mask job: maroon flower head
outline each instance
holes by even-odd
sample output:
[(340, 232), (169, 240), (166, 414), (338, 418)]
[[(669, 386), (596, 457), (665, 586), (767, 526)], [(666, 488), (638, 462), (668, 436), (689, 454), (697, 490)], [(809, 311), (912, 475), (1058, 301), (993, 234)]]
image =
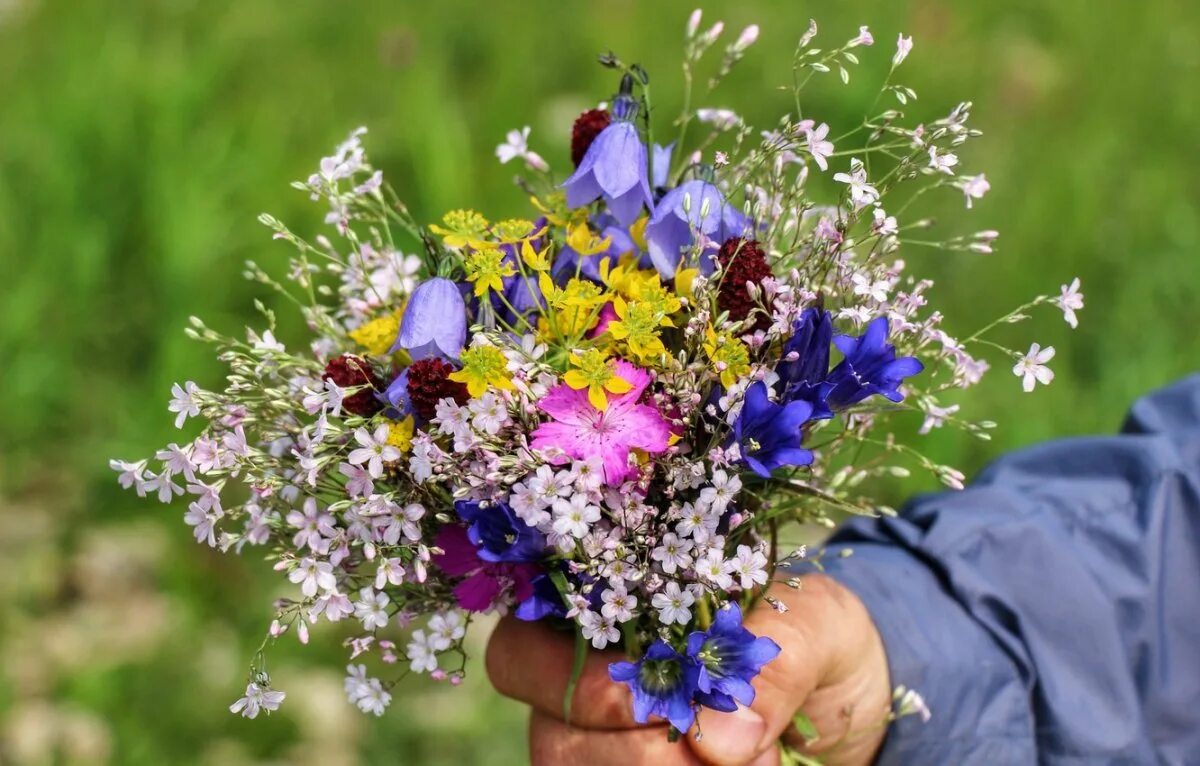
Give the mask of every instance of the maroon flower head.
[(459, 405), (465, 404), (469, 399), (469, 393), (465, 384), (450, 380), (448, 376), (456, 370), (450, 363), (436, 357), (416, 361), (408, 369), (408, 378), (407, 389), (413, 410), (427, 421), (435, 416), (437, 403), (444, 398), (451, 398)]
[[(732, 237), (725, 241), (719, 250), (718, 259), (722, 272), (717, 298), (718, 309), (729, 312), (729, 316), (733, 321), (744, 320), (756, 306), (746, 286), (748, 282), (759, 286), (765, 278), (772, 276), (772, 271), (757, 240)], [(770, 318), (759, 312), (753, 329), (766, 330), (770, 325)]]
[(608, 111), (601, 109), (594, 109), (583, 112), (576, 120), (572, 128), (571, 147), (571, 154), (574, 165), (578, 167), (595, 138), (606, 128), (611, 124), (612, 117)]
[(367, 386), (344, 398), (342, 406), (345, 411), (368, 418), (380, 411), (384, 405), (376, 398), (375, 393), (383, 390), (382, 382), (367, 361), (361, 357), (349, 354), (344, 354), (331, 360), (327, 363), (322, 379), (330, 380), (340, 387), (345, 388)]

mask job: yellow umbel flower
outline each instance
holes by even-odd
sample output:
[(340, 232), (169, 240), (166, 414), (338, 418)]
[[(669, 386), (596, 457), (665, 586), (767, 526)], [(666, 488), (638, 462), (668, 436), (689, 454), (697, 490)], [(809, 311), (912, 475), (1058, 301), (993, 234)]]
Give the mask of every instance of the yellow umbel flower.
[(495, 223), (492, 227), (493, 236), (501, 243), (510, 244), (531, 239), (541, 235), (546, 230), (544, 228), (534, 231), (534, 225), (531, 221), (523, 219), (507, 219)]
[(486, 218), (472, 210), (454, 210), (445, 214), (443, 218), (444, 226), (431, 225), (430, 229), (435, 233), (441, 236), (448, 247), (459, 248), (469, 245), (476, 246), (484, 241), (489, 225)]
[(587, 207), (582, 207), (572, 211), (567, 205), (564, 191), (559, 190), (547, 195), (544, 200), (535, 196), (530, 198), (531, 203), (547, 220), (551, 224), (557, 227), (564, 227), (572, 223), (579, 223), (587, 220)]
[(391, 314), (385, 315), (369, 321), (348, 333), (349, 337), (372, 355), (385, 355), (397, 338), (403, 308)]
[(667, 351), (659, 336), (659, 328), (674, 326), (672, 321), (648, 302), (636, 302), (628, 303), (618, 295), (613, 300), (613, 308), (619, 319), (608, 323), (607, 330), (613, 338), (625, 341), (631, 353), (643, 364), (656, 364)]
[(567, 370), (562, 379), (573, 389), (587, 389), (589, 402), (597, 409), (602, 411), (607, 408), (607, 399), (606, 392), (614, 394), (622, 394), (632, 390), (632, 384), (617, 375), (614, 361), (607, 358), (606, 354), (596, 349), (590, 349), (582, 354), (572, 354), (569, 359), (575, 369)]
[(398, 422), (393, 422), (389, 424), (387, 440), (388, 444), (397, 448), (403, 453), (410, 451), (414, 429), (414, 420), (411, 415)]
[(548, 307), (555, 312), (555, 325), (561, 335), (568, 338), (581, 335), (593, 326), (598, 321), (599, 309), (608, 299), (607, 294), (597, 285), (589, 280), (571, 278), (563, 288), (557, 287), (547, 273), (543, 272), (539, 274), (539, 285)]
[(706, 330), (705, 341), (703, 345), (705, 352), (716, 368), (722, 385), (727, 389), (733, 386), (738, 378), (750, 372), (749, 351), (745, 344), (738, 338), (726, 332), (717, 333), (711, 325)]
[(511, 390), (515, 388), (507, 369), (507, 360), (499, 349), (486, 345), (476, 345), (463, 351), (460, 358), (463, 365), (462, 369), (450, 374), (449, 378), (454, 381), (464, 383), (472, 397), (482, 396), (491, 387), (504, 390)]
[(485, 248), (471, 253), (465, 260), (464, 267), (466, 274), (466, 278), (474, 284), (474, 294), (478, 297), (484, 297), (489, 289), (499, 292), (504, 291), (503, 278), (515, 274), (512, 265), (504, 262), (504, 255), (500, 250), (492, 248)]

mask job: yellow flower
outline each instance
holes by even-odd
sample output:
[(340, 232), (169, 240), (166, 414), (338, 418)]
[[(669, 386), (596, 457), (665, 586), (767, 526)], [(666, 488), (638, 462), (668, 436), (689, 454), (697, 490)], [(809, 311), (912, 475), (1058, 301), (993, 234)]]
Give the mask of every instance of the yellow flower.
[(738, 338), (728, 333), (716, 333), (713, 327), (709, 326), (706, 330), (705, 341), (702, 347), (716, 368), (722, 385), (727, 389), (733, 386), (738, 378), (750, 373), (749, 351), (745, 344)]
[(581, 257), (593, 255), (606, 251), (611, 245), (611, 237), (600, 239), (596, 237), (585, 221), (568, 227), (568, 233), (565, 243)]
[(521, 241), (527, 241), (544, 233), (545, 228), (534, 231), (533, 222), (523, 219), (507, 219), (496, 223), (492, 227), (492, 233), (497, 240), (503, 243), (509, 244)]
[(537, 253), (528, 239), (522, 242), (521, 249), (522, 261), (532, 270), (540, 272), (547, 271), (551, 268), (548, 256), (550, 250), (549, 246)]
[(676, 271), (674, 279), (674, 285), (675, 291), (678, 296), (685, 297), (691, 296), (695, 279), (699, 274), (699, 270), (695, 268), (681, 268)]
[(472, 253), (466, 258), (464, 266), (466, 273), (466, 278), (474, 284), (474, 294), (478, 297), (484, 297), (489, 289), (499, 292), (504, 291), (503, 278), (515, 273), (512, 265), (504, 262), (504, 255), (500, 250), (492, 248), (485, 248)]
[(613, 300), (614, 310), (619, 319), (608, 323), (607, 332), (619, 340), (624, 340), (630, 351), (643, 364), (656, 364), (667, 351), (659, 336), (659, 328), (673, 326), (673, 322), (650, 303), (640, 301), (628, 303), (618, 295)]
[(488, 230), (488, 221), (481, 215), (472, 210), (454, 210), (445, 214), (443, 218), (444, 227), (431, 224), (430, 229), (435, 233), (443, 237), (445, 244), (450, 247), (459, 248), (469, 245), (474, 246), (483, 242)]
[(385, 355), (397, 338), (403, 308), (391, 314), (385, 315), (369, 321), (348, 333), (349, 337), (365, 349), (370, 355)]
[(493, 346), (477, 345), (463, 351), (460, 358), (463, 365), (462, 369), (450, 374), (449, 378), (454, 381), (464, 383), (472, 397), (479, 397), (491, 387), (504, 390), (514, 390), (514, 386), (507, 370), (507, 361), (502, 352)]
[(643, 214), (634, 224), (629, 227), (629, 233), (634, 243), (640, 250), (644, 251), (648, 250), (648, 245), (645, 238), (645, 229), (649, 220), (649, 215)]
[(614, 394), (626, 393), (632, 389), (632, 384), (617, 375), (615, 371), (615, 362), (608, 359), (605, 354), (595, 349), (590, 349), (581, 355), (575, 354), (570, 355), (570, 361), (577, 369), (568, 370), (562, 379), (573, 389), (587, 389), (589, 402), (597, 409), (603, 411), (607, 406), (606, 392)]
[(607, 300), (607, 294), (597, 285), (589, 280), (572, 278), (564, 288), (558, 288), (546, 272), (541, 272), (539, 276), (539, 284), (547, 306), (555, 312), (555, 322), (559, 333), (566, 338), (581, 335), (593, 326), (598, 321), (599, 309)]
[(582, 207), (572, 211), (566, 204), (565, 193), (560, 190), (552, 193), (543, 200), (535, 196), (530, 198), (531, 203), (547, 220), (551, 224), (557, 227), (564, 227), (572, 223), (579, 223), (587, 220), (587, 207)]
[(387, 439), (388, 444), (397, 448), (402, 452), (408, 452), (411, 447), (414, 428), (414, 420), (411, 415), (398, 422), (390, 423)]

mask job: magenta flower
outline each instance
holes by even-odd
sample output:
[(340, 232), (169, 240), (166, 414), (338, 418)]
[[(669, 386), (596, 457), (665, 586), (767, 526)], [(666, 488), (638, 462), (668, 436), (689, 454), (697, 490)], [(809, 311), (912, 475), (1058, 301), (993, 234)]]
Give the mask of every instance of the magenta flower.
[(670, 434), (669, 423), (652, 407), (638, 402), (650, 379), (649, 373), (619, 359), (616, 363), (616, 374), (632, 385), (631, 390), (623, 394), (609, 397), (607, 409), (601, 412), (589, 403), (587, 389), (574, 389), (564, 383), (556, 386), (538, 403), (539, 408), (552, 417), (552, 421), (540, 425), (532, 434), (531, 448), (542, 450), (556, 448), (569, 457), (581, 460), (599, 457), (603, 463), (605, 484), (616, 487), (637, 472), (629, 464), (630, 451), (636, 448), (651, 453), (659, 453), (667, 448)]
[(470, 541), (466, 528), (458, 525), (446, 525), (439, 532), (435, 544), (444, 552), (434, 557), (433, 562), (448, 575), (465, 577), (453, 590), (454, 596), (463, 609), (476, 612), (486, 611), (509, 590), (512, 594), (514, 602), (519, 604), (534, 595), (531, 581), (543, 571), (535, 565), (523, 563), (491, 563), (481, 559), (474, 544)]

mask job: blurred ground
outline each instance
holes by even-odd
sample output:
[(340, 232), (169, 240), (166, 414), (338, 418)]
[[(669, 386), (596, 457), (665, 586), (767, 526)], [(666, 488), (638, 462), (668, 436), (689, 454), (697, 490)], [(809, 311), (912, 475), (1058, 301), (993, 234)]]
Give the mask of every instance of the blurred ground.
[[(410, 683), (384, 718), (367, 720), (341, 699), (341, 637), (322, 630), (304, 653), (284, 641), (272, 673), (290, 697), (280, 714), (250, 723), (228, 714), (280, 583), (262, 562), (219, 556), (193, 543), (175, 510), (118, 491), (106, 459), (145, 455), (174, 437), (164, 406), (170, 383), (187, 376), (211, 385), (221, 372), (181, 331), (190, 313), (232, 332), (245, 322), (260, 292), (239, 277), (243, 259), (283, 262), (254, 217), (264, 210), (311, 232), (321, 215), (288, 186), (353, 127), (368, 124), (371, 157), (423, 219), (468, 204), (498, 216), (522, 212), (523, 198), (491, 153), (508, 128), (530, 124), (535, 148), (564, 169), (570, 120), (614, 87), (593, 56), (608, 47), (650, 69), (663, 122), (678, 109), (679, 38), (690, 4), (661, 3), (276, 3), (254, 0), (0, 0), (0, 616), (0, 764), (505, 763), (522, 762), (523, 715), (490, 692), (479, 672), (461, 689)], [(1026, 397), (1004, 368), (957, 402), (1002, 424), (992, 445), (936, 432), (930, 451), (972, 472), (997, 452), (1047, 437), (1113, 429), (1132, 397), (1196, 367), (1200, 167), (1200, 10), (1186, 0), (1131, 3), (916, 0), (791, 4), (745, 0), (705, 4), (707, 20), (763, 24), (763, 36), (741, 69), (712, 99), (765, 126), (785, 107), (790, 52), (811, 14), (837, 42), (869, 23), (880, 44), (848, 88), (820, 85), (809, 92), (808, 112), (838, 127), (853, 125), (868, 104), (900, 30), (917, 38), (901, 79), (922, 94), (916, 108), (932, 118), (967, 97), (985, 134), (964, 159), (994, 186), (964, 230), (999, 228), (1002, 256), (970, 257), (908, 251), (913, 268), (939, 278), (938, 300), (953, 334), (1079, 274), (1088, 300), (1076, 332), (1048, 313), (1010, 335), (1057, 345), (1055, 385)], [(946, 196), (945, 215), (961, 221), (961, 198)]]

